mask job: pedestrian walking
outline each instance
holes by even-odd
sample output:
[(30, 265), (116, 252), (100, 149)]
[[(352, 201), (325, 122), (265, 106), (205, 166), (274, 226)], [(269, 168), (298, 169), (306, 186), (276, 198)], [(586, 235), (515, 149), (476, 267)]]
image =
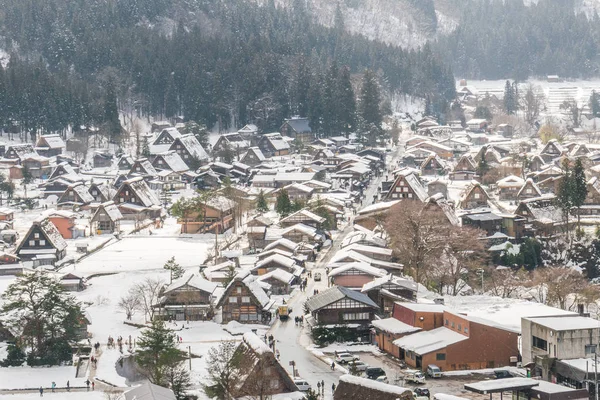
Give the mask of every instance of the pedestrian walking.
[(96, 390), (95, 389), (95, 381), (92, 381), (91, 386), (92, 384), (92, 391)]
[(335, 387), (336, 389), (335, 383), (332, 383), (332, 395), (335, 391)]
[(332, 371), (335, 370), (335, 362), (332, 362), (331, 365), (331, 369)]
[(67, 381), (66, 387), (68, 392), (70, 392), (70, 381)]
[(87, 391), (89, 391), (90, 387), (90, 382), (88, 378), (85, 382), (87, 387)]
[(321, 383), (319, 382), (317, 382), (317, 393), (320, 393), (321, 389)]
[(321, 386), (322, 392), (324, 395), (325, 383), (324, 385), (324, 380), (321, 381)]
[(43, 397), (43, 388), (41, 385), (39, 389), (40, 395), (40, 397)]
[(57, 384), (53, 381), (51, 385), (51, 390), (54, 394), (55, 391), (56, 385)]

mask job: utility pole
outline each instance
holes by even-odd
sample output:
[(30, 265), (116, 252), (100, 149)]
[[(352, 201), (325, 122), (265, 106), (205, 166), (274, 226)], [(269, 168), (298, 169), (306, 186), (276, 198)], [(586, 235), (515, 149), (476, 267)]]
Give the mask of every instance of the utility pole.
[(597, 357), (597, 352), (594, 353), (595, 359), (594, 358), (595, 374), (595, 400), (597, 400), (599, 399), (598, 388), (598, 380)]
[(189, 365), (189, 369), (191, 372), (192, 367), (191, 354), (191, 346), (188, 346), (188, 351)]

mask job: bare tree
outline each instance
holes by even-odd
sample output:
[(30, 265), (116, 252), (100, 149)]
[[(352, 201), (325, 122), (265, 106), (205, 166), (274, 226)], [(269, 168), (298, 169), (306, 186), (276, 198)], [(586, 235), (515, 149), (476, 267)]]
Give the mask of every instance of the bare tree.
[(159, 279), (148, 278), (143, 281), (133, 286), (131, 294), (139, 299), (140, 307), (147, 319), (152, 320), (154, 315), (154, 310), (153, 305), (156, 304), (162, 287), (164, 283)]
[(525, 115), (525, 120), (531, 128), (534, 125), (540, 114), (543, 108), (544, 102), (544, 96), (541, 88), (537, 87), (530, 83), (520, 99), (521, 107), (524, 111)]
[(235, 386), (239, 378), (238, 371), (239, 357), (236, 357), (236, 350), (239, 344), (229, 341), (222, 341), (218, 346), (210, 349), (208, 353), (207, 371), (209, 384), (204, 384), (203, 390), (211, 398), (217, 397), (219, 399), (228, 400), (232, 398), (231, 393)]
[(575, 303), (567, 304), (573, 294), (578, 292), (585, 288), (585, 280), (581, 274), (570, 268), (557, 266), (539, 268), (534, 271), (530, 284), (534, 288), (539, 298), (535, 299), (544, 304), (553, 305), (566, 310), (572, 308)]
[(141, 303), (139, 296), (135, 292), (131, 292), (125, 296), (121, 297), (118, 304), (119, 308), (123, 310), (126, 314), (127, 320), (131, 320), (132, 316), (134, 315), (135, 311), (140, 309)]
[(528, 278), (525, 270), (521, 269), (515, 272), (509, 268), (504, 268), (500, 269), (493, 267), (487, 269), (485, 275), (487, 277), (486, 286), (492, 295), (504, 298), (508, 298), (512, 296), (523, 283), (527, 281)]
[(455, 296), (468, 286), (469, 279), (476, 269), (480, 268), (485, 265), (486, 255), (486, 250), (484, 244), (479, 238), (486, 235), (481, 231), (477, 229), (468, 227), (458, 227), (452, 226), (449, 231), (443, 231), (448, 234), (445, 240), (445, 245), (442, 258), (437, 263), (438, 267), (432, 269), (433, 274), (432, 279), (438, 283), (437, 288), (440, 293), (446, 293)]
[(444, 213), (439, 208), (431, 208), (427, 209), (425, 204), (412, 200), (403, 200), (389, 210), (385, 226), (394, 251), (400, 262), (404, 264), (405, 271), (411, 275), (417, 283), (424, 283), (431, 266), (437, 263), (444, 252), (450, 229), (450, 225)]

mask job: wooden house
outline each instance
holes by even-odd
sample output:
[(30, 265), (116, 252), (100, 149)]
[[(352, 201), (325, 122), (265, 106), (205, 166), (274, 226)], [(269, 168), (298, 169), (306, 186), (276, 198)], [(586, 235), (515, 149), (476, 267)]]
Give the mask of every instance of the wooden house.
[(536, 197), (542, 196), (542, 193), (537, 184), (530, 178), (528, 178), (520, 189), (517, 195), (517, 199), (521, 200)]
[(8, 146), (4, 155), (4, 158), (11, 160), (15, 160), (21, 164), (25, 159), (34, 157), (38, 157), (39, 155), (34, 149), (33, 145), (24, 143), (25, 144), (15, 144)]
[(71, 208), (75, 207), (84, 208), (90, 205), (95, 199), (90, 193), (88, 188), (82, 182), (78, 182), (69, 186), (62, 195), (58, 198), (57, 203), (57, 208)]
[(100, 183), (94, 183), (93, 180), (90, 184), (88, 191), (93, 198), (95, 203), (104, 203), (108, 201), (112, 201), (116, 192), (116, 191), (111, 185), (106, 182)]
[(35, 220), (27, 233), (16, 247), (15, 253), (21, 260), (31, 262), (33, 266), (46, 265), (54, 265), (54, 263), (61, 260), (65, 257), (66, 253), (67, 244), (56, 227), (49, 219)]
[(156, 170), (169, 170), (178, 173), (182, 173), (188, 171), (189, 169), (187, 165), (180, 156), (176, 152), (172, 151), (168, 151), (168, 152), (157, 154), (152, 163), (152, 167)]
[(498, 188), (499, 198), (501, 200), (513, 200), (517, 199), (518, 193), (525, 183), (525, 182), (522, 178), (512, 175), (511, 175), (499, 180), (496, 184)]
[(259, 147), (250, 147), (240, 160), (241, 163), (251, 166), (255, 166), (261, 164), (266, 158)]
[[(288, 142), (282, 137), (280, 133), (276, 132), (276, 133), (263, 134), (257, 145), (265, 157), (281, 156), (290, 154), (290, 146)], [(247, 163), (244, 158), (240, 161)]]
[(333, 263), (329, 265), (334, 267), (333, 268), (328, 275), (330, 282), (336, 285), (353, 289), (360, 289), (367, 283), (386, 275), (386, 271), (371, 265), (365, 262), (356, 262)]
[(93, 157), (92, 163), (94, 168), (109, 168), (112, 166), (113, 156), (111, 153), (103, 151), (95, 151)]
[(152, 306), (156, 309), (155, 318), (164, 320), (185, 321), (194, 321), (211, 319), (214, 314), (212, 304), (213, 296), (218, 284), (207, 280), (196, 274), (189, 274), (174, 280), (167, 286), (162, 291), (157, 303)]
[(250, 147), (250, 141), (246, 140), (242, 136), (238, 131), (233, 133), (221, 134), (212, 149), (213, 154), (216, 154), (226, 149), (230, 149), (238, 155)]
[(427, 192), (429, 196), (432, 196), (438, 194), (439, 192), (442, 196), (447, 198), (448, 194), (448, 187), (446, 182), (441, 180), (435, 179), (437, 180), (431, 181), (427, 184)]
[(250, 145), (255, 145), (258, 140), (259, 131), (257, 126), (253, 124), (248, 124), (243, 127), (237, 131), (243, 139), (247, 140), (252, 144)]
[(477, 172), (477, 167), (474, 159), (469, 155), (463, 155), (458, 161), (454, 169), (450, 175), (450, 180), (472, 180)]
[(313, 244), (322, 244), (325, 240), (324, 235), (317, 229), (313, 227), (300, 223), (295, 224), (283, 229), (281, 233), (281, 237), (292, 241), (296, 243), (300, 243), (303, 242)]
[(307, 209), (302, 209), (280, 220), (279, 224), (283, 227), (288, 227), (300, 223), (310, 226), (317, 229), (320, 229), (322, 224), (325, 222), (325, 218), (318, 215), (312, 212)]
[(219, 299), (216, 304), (216, 308), (221, 310), (221, 321), (224, 325), (231, 321), (236, 321), (242, 323), (265, 323), (269, 321), (271, 317), (270, 308), (272, 304), (271, 300), (258, 281), (256, 276), (250, 274), (246, 271), (237, 275), (228, 285)]
[(418, 200), (424, 202), (429, 197), (426, 190), (421, 183), (418, 177), (410, 171), (406, 173), (399, 173), (387, 194), (385, 196), (384, 200), (390, 200), (405, 199)]
[(392, 316), (394, 304), (397, 301), (408, 302), (412, 302), (416, 301), (417, 295), (417, 286), (415, 282), (392, 274), (389, 274), (384, 276), (376, 278), (369, 282), (365, 283), (362, 287), (361, 292), (366, 294), (379, 306), (382, 313), (387, 316)]
[(347, 375), (341, 375), (339, 382), (333, 395), (333, 400), (411, 400), (414, 398), (412, 390), (394, 385), (380, 382), (374, 382), (373, 380), (357, 376)]
[(152, 143), (153, 146), (165, 145), (169, 145), (173, 143), (176, 139), (182, 136), (178, 129), (174, 127), (168, 126), (161, 130)]
[(2, 251), (0, 254), (0, 276), (11, 275), (18, 275), (23, 273), (23, 267), (20, 261), (19, 257), (13, 254)]
[(259, 281), (268, 283), (271, 288), (270, 290), (272, 294), (277, 295), (285, 295), (290, 294), (293, 288), (292, 287), (293, 282), (296, 280), (296, 276), (289, 272), (278, 268), (257, 277)]
[(200, 233), (211, 232), (222, 233), (234, 225), (234, 217), (233, 212), (235, 205), (233, 201), (221, 196), (217, 196), (207, 201), (202, 207), (202, 212), (194, 212), (183, 218), (178, 221), (181, 225), (181, 233)]
[(2, 221), (9, 222), (14, 220), (14, 210), (10, 208), (4, 207), (0, 207), (0, 221)]
[(543, 197), (533, 198), (521, 201), (514, 213), (526, 219), (525, 229), (526, 233), (543, 237), (553, 235), (562, 228), (563, 223), (562, 212), (556, 205), (554, 196), (547, 196)]
[(120, 171), (130, 171), (134, 164), (134, 162), (133, 158), (129, 155), (125, 154), (119, 158), (119, 161), (117, 162), (117, 166)]
[(151, 132), (154, 133), (160, 132), (163, 130), (172, 126), (170, 122), (166, 121), (156, 121), (151, 124)]
[(120, 229), (120, 222), (123, 218), (123, 216), (118, 208), (113, 201), (107, 201), (99, 205), (92, 217), (91, 222), (92, 226), (91, 230), (98, 235), (107, 234), (119, 233)]
[(565, 151), (565, 150), (559, 142), (555, 139), (550, 139), (546, 144), (539, 154), (543, 155), (547, 155), (553, 158), (557, 158), (561, 156)]
[(193, 134), (177, 137), (168, 149), (170, 151), (175, 151), (183, 160), (189, 168), (190, 170), (194, 170), (200, 165), (208, 162), (209, 157), (205, 150)]
[(84, 290), (87, 286), (86, 280), (81, 276), (75, 273), (71, 272), (65, 274), (60, 277), (59, 282), (60, 286), (67, 291), (78, 292)]
[(304, 303), (315, 325), (343, 324), (350, 324), (369, 325), (375, 318), (375, 314), (380, 308), (366, 294), (343, 287), (339, 286), (334, 286), (311, 297)]
[(418, 149), (434, 153), (441, 158), (445, 160), (449, 160), (453, 158), (453, 148), (434, 142), (430, 141), (425, 141), (407, 149), (407, 151)]
[(440, 158), (436, 155), (430, 155), (421, 165), (420, 169), (421, 171), (421, 175), (428, 176), (437, 176), (446, 174), (446, 169)]
[(298, 393), (298, 389), (290, 376), (286, 370), (279, 362), (272, 349), (254, 333), (250, 332), (244, 334), (241, 342), (233, 354), (233, 359), (240, 361), (235, 365), (236, 370), (235, 375), (237, 378), (229, 392), (232, 398), (240, 399), (277, 398), (285, 399), (293, 397), (287, 397), (286, 393)]
[(284, 120), (284, 122), (280, 128), (280, 133), (284, 136), (290, 137), (303, 143), (309, 143), (314, 140), (315, 136), (310, 126), (309, 119), (307, 118), (293, 117), (293, 118)]
[(470, 209), (482, 207), (486, 207), (488, 204), (489, 197), (487, 193), (483, 187), (477, 182), (473, 181), (462, 193), (459, 199), (459, 204), (460, 208), (465, 209)]
[(128, 176), (133, 177), (141, 176), (142, 177), (151, 179), (157, 176), (157, 171), (152, 165), (147, 158), (142, 158), (134, 161), (134, 163), (129, 171)]
[(155, 194), (149, 187), (142, 177), (136, 177), (124, 181), (119, 188), (113, 198), (113, 200), (123, 215), (125, 219), (134, 219), (134, 220), (160, 217), (162, 208), (159, 200)]
[(263, 275), (278, 269), (285, 271), (295, 276), (299, 276), (302, 270), (303, 269), (299, 268), (294, 259), (275, 253), (263, 259), (258, 261), (252, 269), (253, 274), (258, 275)]
[(65, 143), (59, 134), (53, 134), (51, 135), (40, 135), (36, 142), (35, 149), (38, 154), (45, 157), (53, 157), (63, 153), (66, 147)]

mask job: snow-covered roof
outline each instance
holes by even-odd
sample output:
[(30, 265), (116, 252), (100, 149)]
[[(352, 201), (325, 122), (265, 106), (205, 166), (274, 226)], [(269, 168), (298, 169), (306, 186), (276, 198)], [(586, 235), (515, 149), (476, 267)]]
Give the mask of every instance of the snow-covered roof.
[(522, 178), (512, 175), (510, 175), (506, 177), (497, 181), (497, 186), (500, 188), (521, 188), (525, 182)]
[(424, 303), (417, 303), (395, 302), (399, 305), (415, 312), (430, 312), (441, 313), (447, 310), (446, 306), (438, 304)]
[(534, 317), (526, 318), (534, 323), (545, 327), (555, 331), (565, 331), (585, 329), (600, 329), (600, 321), (587, 317), (576, 315), (572, 316), (560, 316)]
[(284, 187), (283, 189), (287, 190), (291, 189), (295, 189), (301, 191), (305, 193), (312, 193), (314, 190), (314, 188), (303, 184), (301, 183), (294, 183)]
[(344, 239), (341, 244), (341, 248), (344, 248), (351, 245), (351, 244), (361, 242), (365, 242), (370, 243), (371, 246), (384, 247), (388, 244), (386, 240), (371, 233), (364, 232), (360, 231), (354, 231), (347, 235)]
[(341, 286), (336, 286), (330, 288), (311, 297), (305, 303), (307, 308), (312, 312), (323, 308), (338, 301), (347, 297), (361, 303), (374, 308), (379, 308), (367, 295)]
[(170, 285), (165, 288), (165, 293), (168, 293), (174, 290), (178, 289), (187, 285), (208, 293), (212, 294), (214, 292), (218, 285), (203, 278), (195, 274), (191, 274), (186, 276), (181, 277), (173, 281)]
[(257, 354), (263, 354), (272, 353), (271, 348), (256, 335), (252, 332), (246, 332), (243, 336), (243, 342)]
[(394, 250), (390, 249), (381, 247), (365, 245), (357, 244), (356, 243), (350, 245), (345, 248), (348, 251), (352, 250), (356, 251), (360, 253), (361, 252), (373, 253), (382, 255), (391, 256)]
[[(359, 271), (365, 274), (378, 277), (384, 277), (387, 273), (386, 271), (372, 266), (366, 263), (362, 262), (351, 262), (338, 267), (333, 268), (329, 273), (329, 277), (336, 276), (348, 271), (353, 270)], [(331, 263), (335, 263), (335, 261), (331, 259)]]
[(51, 149), (60, 149), (66, 147), (65, 143), (61, 137), (57, 133), (52, 135), (43, 135), (39, 137), (36, 146), (41, 147), (47, 147)]
[(411, 389), (404, 388), (370, 379), (360, 377), (347, 374), (343, 375), (339, 378), (340, 383), (345, 383), (358, 386), (364, 387), (373, 390), (391, 394), (396, 395), (401, 395), (411, 390)]
[(180, 142), (188, 151), (192, 156), (200, 160), (205, 160), (209, 158), (209, 157), (205, 150), (193, 134), (188, 134), (190, 135), (185, 135), (178, 138), (176, 140), (171, 147), (170, 150), (175, 149), (174, 147), (176, 142)]
[(377, 329), (394, 334), (402, 334), (416, 332), (421, 330), (421, 328), (412, 326), (401, 321), (395, 318), (385, 318), (387, 319), (375, 320), (372, 321), (372, 325)]
[(361, 215), (367, 214), (373, 212), (378, 212), (386, 210), (390, 208), (396, 204), (400, 202), (400, 200), (393, 200), (395, 201), (382, 202), (373, 204), (362, 209), (358, 211), (358, 214)]
[[(164, 153), (158, 154), (157, 157), (162, 157), (166, 165), (164, 167), (169, 169), (175, 172), (184, 172), (189, 170), (189, 168), (178, 153), (174, 151), (169, 151)], [(158, 168), (164, 168), (159, 163)]]
[(206, 201), (206, 205), (220, 211), (224, 212), (233, 209), (235, 206), (235, 202), (223, 196), (216, 196)]
[(154, 205), (159, 205), (160, 203), (159, 199), (156, 197), (155, 193), (151, 190), (142, 177), (137, 177), (125, 181), (122, 183), (128, 185), (142, 204), (146, 207), (150, 207)]
[(444, 327), (440, 327), (429, 331), (423, 331), (397, 339), (392, 343), (396, 346), (415, 353), (419, 355), (424, 355), (444, 348), (448, 346), (468, 339), (468, 336), (463, 335), (454, 331)]
[(264, 250), (269, 250), (279, 246), (282, 246), (291, 250), (292, 252), (295, 251), (298, 246), (298, 244), (288, 239), (284, 238), (281, 238), (265, 246)]
[(280, 281), (287, 284), (291, 284), (295, 277), (294, 275), (284, 270), (278, 268), (274, 270), (265, 274), (259, 276), (257, 280), (262, 281), (272, 278)]
[(243, 282), (250, 291), (263, 307), (264, 307), (270, 302), (270, 298), (265, 292), (257, 280), (257, 276), (249, 275), (243, 279)]
[(274, 254), (260, 261), (256, 264), (256, 268), (259, 268), (272, 262), (283, 266), (288, 268), (292, 268), (295, 264), (294, 260), (279, 254)]
[(177, 400), (172, 390), (167, 388), (162, 387), (151, 383), (147, 382), (139, 386), (128, 391), (123, 394), (125, 399), (126, 400)]
[(114, 222), (124, 219), (119, 209), (116, 204), (112, 201), (108, 201), (101, 204), (96, 211), (96, 212), (92, 218), (92, 221), (94, 221), (96, 217), (101, 210), (104, 210), (109, 218)]
[(361, 291), (363, 292), (367, 292), (373, 289), (389, 283), (398, 286), (403, 287), (410, 290), (417, 291), (417, 284), (413, 281), (403, 278), (395, 276), (391, 274), (386, 275), (386, 276), (374, 279), (373, 281), (365, 283)]
[(302, 209), (280, 220), (280, 223), (288, 221), (292, 221), (296, 218), (300, 216), (305, 217), (304, 219), (309, 219), (314, 221), (317, 223), (321, 223), (325, 222), (326, 219), (306, 209)]
[(314, 177), (315, 173), (311, 172), (294, 172), (290, 173), (280, 172), (275, 175), (275, 181), (286, 182), (286, 181), (297, 182), (304, 182), (312, 180)]
[(501, 392), (517, 388), (521, 390), (538, 386), (540, 381), (529, 378), (517, 377), (512, 378), (496, 379), (481, 381), (473, 383), (465, 384), (465, 389), (481, 393), (486, 393)]

